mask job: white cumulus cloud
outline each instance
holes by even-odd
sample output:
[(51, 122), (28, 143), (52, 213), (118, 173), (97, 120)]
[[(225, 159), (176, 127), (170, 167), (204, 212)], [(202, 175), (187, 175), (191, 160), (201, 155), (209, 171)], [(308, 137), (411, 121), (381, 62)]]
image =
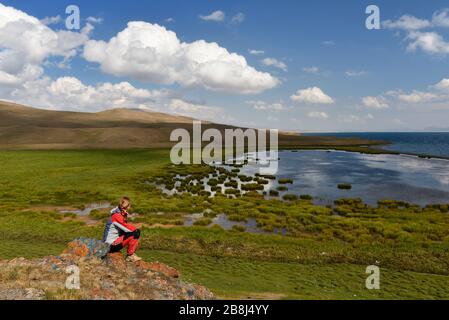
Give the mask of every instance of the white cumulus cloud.
[(15, 101), (42, 108), (63, 110), (84, 111), (94, 112), (112, 108), (136, 108), (144, 106), (148, 107), (153, 105), (155, 100), (163, 97), (168, 94), (164, 91), (139, 89), (126, 82), (114, 84), (108, 82), (104, 83), (100, 83), (94, 86), (84, 84), (78, 79), (74, 77), (61, 77), (53, 81), (47, 77), (34, 81), (26, 82), (22, 87), (14, 89), (10, 94), (10, 98)]
[(135, 21), (129, 22), (127, 28), (120, 32), (108, 41), (99, 41), (91, 40), (86, 43), (83, 56), (89, 61), (99, 63), (103, 72), (117, 76), (127, 76), (142, 81), (163, 84), (171, 84), (176, 83), (189, 87), (202, 87), (210, 90), (231, 92), (245, 94), (258, 93), (278, 86), (279, 80), (268, 73), (260, 72), (249, 65), (244, 57), (230, 52), (216, 43), (211, 43), (201, 40), (190, 43), (181, 42), (175, 33), (163, 27), (156, 24)]
[(250, 49), (249, 52), (251, 55), (261, 55), (265, 53), (266, 52), (262, 50), (258, 50)]
[(407, 38), (410, 42), (407, 47), (407, 51), (415, 51), (418, 49), (420, 49), (427, 53), (432, 54), (449, 54), (449, 42), (446, 42), (441, 35), (435, 32), (411, 32)]
[(363, 105), (369, 108), (380, 109), (384, 109), (389, 107), (389, 106), (383, 97), (365, 96), (367, 97), (363, 97), (362, 100)]
[(389, 20), (383, 22), (383, 27), (390, 29), (395, 29), (404, 30), (406, 33), (405, 41), (408, 41), (407, 50), (410, 51), (415, 51), (419, 49), (428, 54), (439, 54), (444, 55), (449, 54), (449, 42), (446, 41), (441, 34), (434, 30), (430, 30), (424, 31), (423, 29), (449, 28), (449, 8), (448, 8), (437, 11), (434, 12), (431, 19), (423, 19), (410, 15), (404, 15), (395, 21)]
[(403, 93), (398, 95), (398, 99), (401, 101), (414, 104), (419, 103), (428, 102), (436, 100), (440, 98), (437, 94), (431, 92), (413, 91), (412, 93), (408, 94)]
[(191, 102), (180, 99), (171, 99), (166, 105), (165, 109), (171, 113), (195, 118), (199, 118), (203, 120), (226, 121), (231, 119), (225, 115), (224, 110), (220, 107), (207, 106), (207, 105), (200, 103)]
[[(65, 62), (77, 54), (77, 49), (81, 46), (88, 40), (90, 28), (84, 29), (80, 32), (62, 31), (54, 31), (41, 21), (17, 9), (0, 4), (0, 84), (9, 85), (18, 85), (26, 81), (36, 79), (43, 74), (42, 64), (47, 61), (50, 57), (59, 57)], [(49, 19), (46, 23), (52, 22)]]
[(266, 66), (270, 66), (278, 68), (284, 71), (287, 71), (287, 66), (285, 63), (274, 58), (266, 58), (260, 61)]
[(432, 17), (432, 24), (437, 27), (449, 27), (449, 9), (447, 8), (442, 10), (441, 10), (434, 13)]
[(58, 16), (46, 17), (43, 19), (41, 21), (42, 24), (47, 25), (57, 24), (61, 22), (62, 20), (61, 16), (60, 15), (56, 15)]
[(385, 93), (387, 95), (392, 98), (396, 99), (398, 103), (402, 105), (407, 106), (425, 107), (429, 109), (447, 109), (449, 100), (449, 79), (443, 79), (436, 84), (428, 86), (427, 90), (413, 90), (409, 92), (405, 92), (401, 90), (392, 90)]
[(334, 100), (329, 96), (324, 93), (320, 88), (316, 87), (312, 87), (310, 88), (305, 89), (301, 90), (298, 90), (295, 94), (291, 96), (291, 100), (298, 103), (313, 104), (333, 104)]
[(449, 90), (449, 79), (445, 78), (446, 79), (443, 79), (438, 83), (435, 85), (436, 88), (444, 90)]
[(86, 18), (86, 21), (93, 24), (102, 24), (104, 20), (102, 20), (104, 19), (100, 17), (96, 17), (90, 16)]
[(206, 21), (210, 21), (221, 22), (225, 20), (225, 14), (223, 11), (219, 10), (217, 10), (208, 15), (201, 15), (198, 17), (202, 20)]
[(430, 27), (432, 24), (430, 21), (423, 19), (418, 18), (414, 16), (408, 15), (404, 15), (399, 18), (399, 19), (395, 21), (389, 20), (384, 21), (383, 24), (384, 27), (390, 29), (414, 30), (417, 30)]
[(255, 101), (247, 101), (248, 106), (249, 104), (253, 109), (267, 111), (267, 110), (272, 111), (282, 111), (286, 109), (285, 105), (282, 101), (276, 102), (271, 103), (259, 100)]
[(148, 110), (194, 117), (198, 119), (216, 121), (229, 121), (229, 117), (221, 107), (209, 106), (204, 103), (198, 103), (190, 102), (178, 97), (168, 90), (152, 90), (137, 88), (127, 82), (113, 83), (108, 82), (89, 85), (83, 83), (75, 77), (61, 77), (55, 80), (46, 77), (35, 81), (26, 82), (23, 86), (11, 90), (5, 97), (9, 100), (41, 108), (53, 110), (62, 110), (88, 112), (96, 112), (116, 108), (128, 108)]

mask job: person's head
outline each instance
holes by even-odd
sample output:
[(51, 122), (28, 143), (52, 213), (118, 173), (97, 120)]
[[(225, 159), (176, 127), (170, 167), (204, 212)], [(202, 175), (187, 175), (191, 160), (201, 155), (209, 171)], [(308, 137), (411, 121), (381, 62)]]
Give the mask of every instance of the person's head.
[(131, 208), (131, 203), (129, 198), (128, 197), (124, 197), (120, 199), (119, 207), (120, 209), (125, 211), (129, 210), (130, 206)]

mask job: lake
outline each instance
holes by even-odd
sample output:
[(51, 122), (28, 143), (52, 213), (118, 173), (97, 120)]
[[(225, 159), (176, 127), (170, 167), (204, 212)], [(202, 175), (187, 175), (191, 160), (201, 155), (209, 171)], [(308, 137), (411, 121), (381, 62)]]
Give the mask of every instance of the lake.
[[(375, 205), (378, 200), (392, 199), (405, 201), (420, 205), (444, 203), (449, 203), (449, 161), (440, 159), (422, 159), (414, 156), (400, 155), (371, 155), (338, 151), (310, 151), (279, 151), (279, 169), (276, 178), (294, 178), (294, 185), (286, 185), (290, 188), (286, 193), (299, 195), (306, 194), (313, 196), (316, 204), (327, 205), (332, 204), (334, 200), (344, 198), (362, 198), (367, 204)], [(242, 168), (242, 174), (254, 174), (259, 171), (255, 164)], [(343, 183), (348, 183), (352, 185), (352, 190), (341, 190), (336, 186)], [(277, 181), (270, 181), (268, 188), (275, 189), (279, 186)]]
[(391, 145), (382, 146), (383, 149), (405, 153), (430, 155), (440, 157), (445, 157), (449, 158), (449, 132), (397, 132), (393, 133), (389, 132), (363, 132), (361, 133), (318, 133), (304, 134), (306, 135), (329, 136), (342, 137), (346, 137), (350, 138), (357, 137), (365, 139), (389, 141)]

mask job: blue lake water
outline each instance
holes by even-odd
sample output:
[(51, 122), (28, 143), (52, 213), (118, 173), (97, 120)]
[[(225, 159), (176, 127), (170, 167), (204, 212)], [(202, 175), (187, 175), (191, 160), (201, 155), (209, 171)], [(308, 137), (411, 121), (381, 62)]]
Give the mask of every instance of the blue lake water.
[[(277, 178), (294, 178), (294, 185), (287, 185), (289, 189), (288, 193), (300, 195), (307, 194), (314, 196), (316, 203), (325, 205), (332, 204), (334, 200), (342, 198), (362, 198), (366, 203), (374, 205), (380, 200), (389, 199), (400, 200), (421, 205), (436, 203), (449, 203), (449, 161), (440, 159), (422, 159), (414, 156), (398, 155), (373, 155), (336, 151), (281, 151), (279, 155), (279, 168)], [(242, 173), (251, 174), (258, 172), (257, 166), (250, 165), (243, 168)], [(342, 183), (348, 183), (353, 186), (352, 190), (340, 190), (337, 186)], [(276, 181), (271, 181), (269, 188), (275, 189), (278, 185)]]
[(416, 132), (398, 133), (368, 132), (366, 133), (322, 133), (304, 134), (307, 135), (311, 135), (345, 137), (357, 137), (374, 140), (383, 140), (391, 142), (391, 145), (383, 146), (384, 149), (406, 153), (419, 154), (423, 154), (444, 157), (449, 157), (449, 132)]

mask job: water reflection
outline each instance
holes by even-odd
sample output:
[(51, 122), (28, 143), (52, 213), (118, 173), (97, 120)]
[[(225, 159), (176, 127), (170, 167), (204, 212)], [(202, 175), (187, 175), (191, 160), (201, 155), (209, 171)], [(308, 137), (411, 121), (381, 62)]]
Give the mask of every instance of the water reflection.
[[(401, 200), (422, 205), (433, 203), (449, 203), (449, 161), (437, 159), (423, 159), (409, 156), (387, 155), (372, 155), (335, 151), (308, 151), (292, 152), (284, 151), (279, 154), (281, 160), (279, 164), (278, 178), (294, 178), (294, 184), (290, 186), (288, 193), (301, 194), (308, 194), (314, 196), (317, 204), (331, 205), (334, 200), (342, 198), (362, 198), (366, 203), (375, 205), (378, 200), (387, 199)], [(247, 174), (254, 174), (257, 170), (257, 166), (250, 166), (243, 168), (242, 173)], [(336, 185), (346, 183), (353, 185), (352, 190), (339, 190)], [(278, 184), (274, 182), (271, 188), (276, 188)]]
[[(268, 234), (266, 233), (275, 234), (279, 234), (286, 235), (286, 229), (280, 229), (276, 228), (271, 232), (267, 232), (258, 227), (257, 221), (253, 218), (248, 218), (247, 222), (235, 221), (231, 221), (226, 214), (220, 214), (213, 218), (212, 222), (209, 227), (216, 225), (220, 226), (223, 230), (232, 230), (234, 226), (241, 226), (245, 228), (245, 232), (251, 233), (262, 234)], [(201, 213), (199, 214), (192, 214), (185, 217), (184, 226), (190, 227), (194, 225), (195, 221), (202, 219), (205, 215)]]

